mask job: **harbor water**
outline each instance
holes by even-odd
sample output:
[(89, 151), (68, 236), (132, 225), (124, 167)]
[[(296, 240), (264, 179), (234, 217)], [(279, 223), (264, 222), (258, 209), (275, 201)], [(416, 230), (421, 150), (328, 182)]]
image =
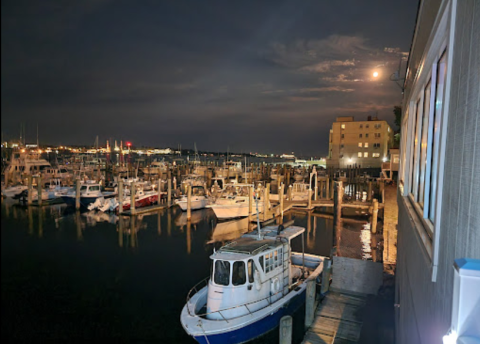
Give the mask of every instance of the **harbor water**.
[[(186, 214), (176, 207), (133, 217), (110, 215), (99, 212), (78, 212), (63, 205), (36, 207), (25, 207), (4, 199), (1, 206), (1, 249), (2, 323), (2, 338), (24, 341), (45, 340), (91, 341), (100, 339), (138, 342), (195, 343), (180, 326), (180, 314), (190, 288), (207, 276), (210, 270), (210, 254), (217, 248), (248, 230), (248, 221), (218, 222), (210, 208), (193, 212), (191, 221), (187, 223)], [(295, 224), (306, 228), (305, 252), (329, 256), (332, 245), (333, 219), (313, 216), (299, 212), (286, 215), (285, 220), (295, 219)], [(294, 250), (301, 251), (301, 242), (294, 243)]]

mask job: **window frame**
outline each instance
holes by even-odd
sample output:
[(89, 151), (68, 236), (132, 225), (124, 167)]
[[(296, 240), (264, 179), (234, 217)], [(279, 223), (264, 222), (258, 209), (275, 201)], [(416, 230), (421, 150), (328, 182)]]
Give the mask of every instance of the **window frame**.
[[(445, 158), (447, 129), (449, 114), (450, 87), (452, 82), (452, 73), (455, 33), (455, 23), (457, 0), (448, 0), (443, 2), (439, 10), (428, 41), (425, 46), (424, 53), (408, 97), (405, 101), (404, 106), (405, 110), (402, 119), (402, 135), (400, 161), (399, 190), (411, 220), (428, 257), (431, 263), (431, 281), (436, 282), (439, 257), (439, 248), (444, 171), (445, 167)], [(415, 164), (411, 155), (414, 149), (414, 140), (416, 135), (417, 127), (413, 128), (415, 120), (417, 101), (427, 85), (431, 79), (431, 92), (430, 96), (429, 121), (425, 174), (430, 179), (425, 181), (425, 197), (430, 197), (427, 188), (431, 187), (431, 178), (435, 179), (434, 186), (436, 191), (433, 223), (427, 215), (431, 205), (424, 203), (423, 209), (418, 206), (415, 195), (410, 194), (419, 172), (415, 170)], [(439, 73), (438, 64), (445, 55), (446, 61), (442, 99), (443, 99), (441, 112), (436, 114), (435, 122), (433, 122), (433, 113), (437, 110), (434, 103), (437, 95), (437, 77)], [(432, 154), (436, 154), (436, 170), (432, 171)], [(432, 140), (437, 139), (438, 145), (432, 153)], [(432, 133), (434, 124), (439, 128), (435, 137)], [(417, 175), (412, 176), (412, 172)]]

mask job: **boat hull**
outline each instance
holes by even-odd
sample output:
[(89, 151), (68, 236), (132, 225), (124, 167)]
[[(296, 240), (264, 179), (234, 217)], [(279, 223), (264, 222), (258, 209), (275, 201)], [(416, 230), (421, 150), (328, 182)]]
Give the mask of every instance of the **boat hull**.
[(222, 343), (237, 344), (244, 343), (260, 337), (278, 328), (281, 318), (286, 315), (293, 315), (305, 302), (306, 289), (303, 289), (300, 293), (288, 301), (288, 304), (284, 303), (280, 303), (277, 309), (264, 317), (244, 326), (231, 331), (227, 330), (221, 333), (214, 334), (198, 335), (192, 337), (199, 343), (204, 344), (224, 344)]
[[(207, 201), (204, 197), (203, 199), (193, 200), (191, 202), (191, 210), (197, 210), (205, 208), (206, 204), (207, 206)], [(187, 211), (187, 201), (180, 200), (175, 202), (180, 207), (182, 211)]]
[[(223, 205), (215, 205), (211, 207), (215, 214), (218, 219), (229, 219), (249, 216), (249, 208), (248, 203), (240, 205), (235, 204), (231, 205), (227, 204)], [(263, 203), (259, 207), (259, 213), (263, 213)], [(253, 206), (253, 215), (256, 215), (256, 208), (257, 207)]]
[[(103, 198), (103, 196), (97, 196), (93, 197), (80, 197), (80, 205), (83, 207), (87, 207), (92, 203), (93, 203), (99, 198)], [(63, 201), (69, 206), (75, 206), (76, 204), (76, 200), (75, 196), (62, 196)]]

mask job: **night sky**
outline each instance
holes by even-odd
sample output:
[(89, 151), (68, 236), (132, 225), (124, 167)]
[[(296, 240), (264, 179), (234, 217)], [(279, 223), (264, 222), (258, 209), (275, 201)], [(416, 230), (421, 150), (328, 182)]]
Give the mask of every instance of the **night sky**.
[[(404, 74), (409, 48), (412, 40), (418, 0), (260, 1), (133, 1), (97, 0), (93, 1), (1, 0), (1, 122), (4, 139), (18, 138), (22, 121), (26, 124), (27, 142), (36, 142), (36, 127), (38, 122), (41, 144), (93, 144), (98, 134), (101, 145), (106, 139), (129, 140), (136, 146), (145, 146), (193, 148), (194, 144), (202, 151), (257, 152), (319, 156), (327, 154), (329, 129), (336, 116), (355, 116), (355, 120), (366, 120), (367, 116), (376, 114), (393, 125), (393, 107), (401, 103), (401, 88), (389, 79), (403, 55), (402, 70)], [(374, 80), (372, 73), (375, 68), (381, 75)]]

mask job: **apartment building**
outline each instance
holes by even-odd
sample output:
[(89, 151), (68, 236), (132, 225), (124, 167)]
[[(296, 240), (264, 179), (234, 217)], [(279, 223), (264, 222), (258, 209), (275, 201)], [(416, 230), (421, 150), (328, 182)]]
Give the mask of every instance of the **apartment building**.
[(480, 1), (458, 0), (421, 0), (407, 67), (407, 73), (404, 85), (398, 192), (398, 242), (396, 278), (396, 344), (463, 343), (480, 343), (480, 156), (479, 152), (480, 128)]
[(349, 117), (337, 117), (331, 128), (329, 138), (329, 155), (327, 161), (327, 167), (340, 168), (346, 168), (347, 166), (356, 164), (364, 168), (381, 168), (382, 162), (386, 162), (389, 158), (388, 151), (393, 142), (393, 131), (387, 122), (376, 117), (369, 116), (367, 121), (355, 121), (353, 116)]

